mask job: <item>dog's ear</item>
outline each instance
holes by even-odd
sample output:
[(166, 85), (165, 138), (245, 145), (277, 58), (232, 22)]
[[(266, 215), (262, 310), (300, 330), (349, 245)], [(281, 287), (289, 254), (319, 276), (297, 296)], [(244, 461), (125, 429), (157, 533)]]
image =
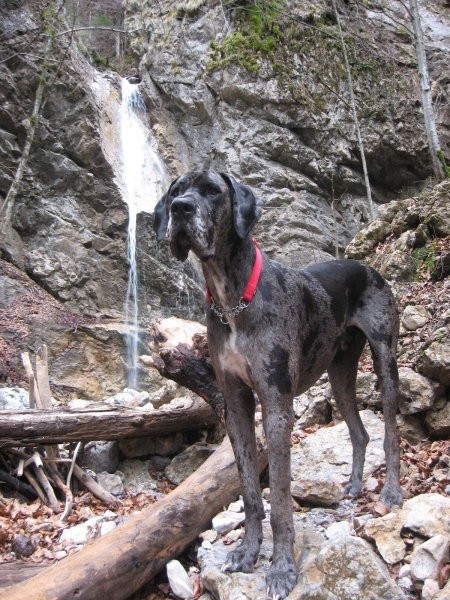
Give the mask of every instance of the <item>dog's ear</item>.
[(230, 191), (232, 197), (233, 203), (234, 223), (235, 229), (239, 237), (243, 239), (249, 234), (261, 216), (262, 210), (259, 202), (251, 190), (247, 187), (237, 182), (231, 177), (224, 173), (219, 173), (227, 185)]
[(154, 211), (154, 215), (153, 228), (156, 234), (156, 238), (158, 242), (161, 242), (166, 236), (169, 219), (169, 213), (167, 204), (169, 192), (165, 193), (157, 204)]

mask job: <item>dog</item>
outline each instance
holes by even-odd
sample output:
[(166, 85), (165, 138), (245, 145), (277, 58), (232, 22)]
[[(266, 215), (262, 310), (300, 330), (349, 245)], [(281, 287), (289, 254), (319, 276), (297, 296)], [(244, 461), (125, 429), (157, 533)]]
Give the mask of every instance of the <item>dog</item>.
[(335, 260), (297, 269), (282, 265), (263, 254), (250, 234), (261, 215), (261, 205), (250, 188), (224, 173), (203, 171), (188, 173), (174, 180), (155, 208), (154, 228), (158, 242), (168, 238), (172, 255), (184, 262), (191, 250), (200, 260), (207, 287), (207, 331), (211, 361), (225, 401), (225, 419), (241, 480), (245, 514), (245, 534), (241, 545), (227, 556), (224, 570), (251, 572), (258, 557), (262, 536), (263, 507), (256, 461), (256, 446), (254, 426), (255, 392), (261, 405), (268, 450), (273, 544), (272, 562), (267, 577), (268, 594), (273, 598), (285, 598), (296, 584), (297, 574), (293, 551), (294, 531), (290, 484), (290, 438), (294, 420), (292, 398), (306, 391), (326, 370), (338, 406), (349, 428), (353, 451), (352, 473), (344, 492), (355, 497), (361, 490), (365, 450), (369, 438), (357, 411), (355, 387), (358, 361), (367, 340), (370, 345), (383, 398), (385, 429), (386, 478), (380, 499), (389, 507), (403, 504), (399, 476), (399, 445), (396, 424), (398, 385), (396, 350), (399, 323), (397, 310), (389, 286), (376, 271), (354, 260)]

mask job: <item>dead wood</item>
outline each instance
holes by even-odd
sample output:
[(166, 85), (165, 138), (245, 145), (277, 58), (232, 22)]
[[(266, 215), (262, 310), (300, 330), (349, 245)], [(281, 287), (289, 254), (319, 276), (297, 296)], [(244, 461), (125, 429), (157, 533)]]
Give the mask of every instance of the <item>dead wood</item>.
[(97, 408), (83, 411), (57, 410), (46, 410), (0, 411), (0, 447), (8, 447), (44, 445), (83, 441), (116, 440), (153, 435), (160, 436), (179, 431), (195, 430), (212, 426), (218, 421), (212, 409), (199, 398), (194, 398), (190, 406), (177, 406), (151, 411), (125, 409)]
[[(172, 492), (155, 504), (145, 509), (111, 532), (87, 545), (78, 553), (70, 556), (24, 582), (0, 590), (0, 599), (11, 600), (22, 600), (26, 598), (41, 600), (50, 598), (67, 599), (75, 597), (79, 599), (106, 598), (113, 600), (125, 599), (140, 588), (162, 569), (169, 560), (178, 555), (204, 530), (209, 527), (212, 517), (237, 496), (240, 488), (238, 473), (229, 441), (226, 437), (218, 450), (193, 474)], [(258, 452), (259, 469), (263, 469), (267, 463), (265, 451), (259, 437)]]
[(170, 379), (194, 392), (206, 401), (223, 421), (224, 403), (223, 396), (218, 386), (214, 371), (210, 361), (205, 332), (193, 334), (192, 344), (180, 343), (175, 346), (161, 346), (157, 345), (158, 355), (153, 357), (145, 355), (139, 358), (145, 366), (157, 369), (161, 376)]

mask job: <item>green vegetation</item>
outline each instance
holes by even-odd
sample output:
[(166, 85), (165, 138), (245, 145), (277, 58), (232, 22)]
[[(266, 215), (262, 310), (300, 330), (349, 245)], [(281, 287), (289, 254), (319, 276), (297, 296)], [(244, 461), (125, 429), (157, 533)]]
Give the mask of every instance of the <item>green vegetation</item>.
[(423, 247), (414, 249), (412, 253), (412, 256), (416, 265), (416, 279), (421, 280), (424, 278), (429, 278), (434, 268), (436, 259), (437, 249), (437, 240), (432, 240)]
[(448, 179), (450, 178), (450, 165), (447, 163), (445, 155), (443, 151), (439, 150), (437, 154), (440, 161), (441, 162), (444, 173), (445, 178)]
[[(211, 50), (208, 63), (209, 70), (225, 67), (232, 63), (236, 64), (250, 72), (257, 72), (259, 68), (258, 59), (265, 57), (270, 59), (274, 57), (274, 53), (277, 47), (284, 40), (279, 23), (279, 11), (283, 4), (282, 0), (274, 0), (270, 5), (262, 0), (255, 0), (254, 4), (236, 7), (236, 29), (222, 42), (211, 41)], [(229, 0), (224, 2), (225, 7), (235, 5), (235, 2)]]

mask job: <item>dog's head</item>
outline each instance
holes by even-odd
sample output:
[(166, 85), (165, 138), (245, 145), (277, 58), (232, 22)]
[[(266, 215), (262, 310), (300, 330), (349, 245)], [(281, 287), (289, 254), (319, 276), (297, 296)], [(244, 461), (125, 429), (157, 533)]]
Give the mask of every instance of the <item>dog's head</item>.
[(213, 258), (223, 242), (232, 243), (234, 239), (247, 237), (261, 215), (261, 208), (251, 189), (238, 183), (231, 177), (225, 174), (208, 171), (187, 173), (172, 182), (167, 192), (158, 203), (155, 209), (154, 228), (158, 241), (168, 237), (172, 254), (179, 260), (185, 261), (190, 249), (202, 260)]

